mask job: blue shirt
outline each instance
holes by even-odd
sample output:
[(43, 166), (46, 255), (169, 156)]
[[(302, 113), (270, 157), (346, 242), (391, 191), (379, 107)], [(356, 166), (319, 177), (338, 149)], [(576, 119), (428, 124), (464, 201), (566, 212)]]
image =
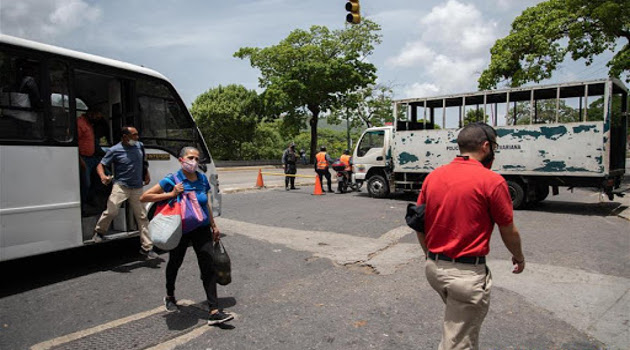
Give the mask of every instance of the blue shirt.
[(108, 149), (101, 162), (105, 167), (109, 167), (113, 163), (115, 175), (114, 182), (125, 187), (137, 189), (143, 187), (143, 160), (142, 143), (138, 142), (135, 146), (125, 146), (120, 142)]
[(202, 226), (207, 226), (211, 223), (209, 222), (208, 201), (208, 197), (207, 193), (210, 191), (211, 187), (207, 178), (203, 173), (197, 171), (197, 180), (193, 182), (187, 179), (182, 170), (181, 169), (175, 174), (168, 174), (164, 179), (160, 180), (159, 184), (163, 190), (167, 193), (172, 191), (174, 186), (171, 182), (173, 180), (173, 176), (177, 175), (179, 179), (183, 184), (185, 192), (195, 191), (198, 202), (205, 214), (205, 221)]

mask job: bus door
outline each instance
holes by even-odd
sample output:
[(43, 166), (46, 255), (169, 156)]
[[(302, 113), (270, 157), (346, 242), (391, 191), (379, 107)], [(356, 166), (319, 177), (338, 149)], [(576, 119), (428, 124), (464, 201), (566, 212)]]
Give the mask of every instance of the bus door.
[[(124, 86), (129, 86), (131, 81), (113, 76), (77, 69), (74, 72), (74, 89), (77, 118), (87, 118), (92, 127), (94, 135), (94, 152), (90, 157), (89, 153), (82, 154), (81, 148), (92, 149), (89, 144), (92, 140), (88, 135), (82, 136), (87, 131), (81, 131), (80, 123), (78, 123), (79, 158), (82, 192), (82, 224), (83, 240), (87, 241), (92, 238), (96, 224), (102, 213), (107, 207), (107, 201), (112, 189), (112, 184), (103, 185), (97, 173), (96, 168), (107, 150), (121, 139), (121, 129), (126, 123), (124, 112), (125, 100)], [(109, 228), (108, 238), (123, 238), (128, 236), (128, 232), (135, 231), (135, 222), (129, 222), (133, 217), (128, 205), (123, 203)], [(106, 174), (115, 176), (112, 165), (104, 170)], [(88, 144), (82, 144), (82, 139), (89, 140)]]

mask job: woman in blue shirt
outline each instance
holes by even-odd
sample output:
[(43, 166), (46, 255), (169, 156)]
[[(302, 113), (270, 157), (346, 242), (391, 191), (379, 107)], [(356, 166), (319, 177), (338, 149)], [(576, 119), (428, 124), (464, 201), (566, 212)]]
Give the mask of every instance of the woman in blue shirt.
[(166, 296), (164, 300), (167, 311), (173, 312), (178, 310), (177, 303), (174, 294), (177, 274), (185, 256), (188, 245), (192, 242), (197, 258), (210, 311), (208, 322), (209, 325), (222, 323), (233, 319), (233, 315), (224, 312), (218, 309), (217, 284), (217, 278), (213, 266), (211, 252), (214, 242), (220, 241), (220, 233), (212, 215), (211, 201), (208, 196), (210, 185), (206, 176), (198, 171), (199, 151), (193, 147), (186, 147), (181, 150), (179, 159), (182, 168), (174, 174), (169, 174), (157, 184), (144, 193), (140, 199), (144, 202), (156, 202), (173, 199), (180, 194), (194, 191), (198, 202), (205, 215), (199, 215), (200, 220), (192, 223), (187, 221), (183, 223), (183, 235), (177, 247), (169, 252), (169, 259), (166, 269)]

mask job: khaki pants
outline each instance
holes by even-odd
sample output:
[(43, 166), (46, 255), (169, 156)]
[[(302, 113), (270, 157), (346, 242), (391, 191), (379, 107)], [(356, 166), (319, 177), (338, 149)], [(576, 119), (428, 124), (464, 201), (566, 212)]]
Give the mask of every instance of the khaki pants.
[(125, 187), (118, 184), (114, 184), (110, 195), (107, 202), (107, 208), (102, 214), (96, 225), (95, 230), (102, 235), (106, 234), (113, 219), (117, 216), (120, 207), (123, 202), (127, 200), (133, 211), (134, 216), (139, 227), (142, 249), (148, 251), (152, 249), (153, 244), (149, 236), (148, 227), (149, 222), (147, 218), (147, 214), (144, 205), (139, 201), (142, 194), (142, 188), (134, 189)]
[(470, 349), (477, 350), (479, 346), (479, 334), (482, 323), (489, 309), (490, 293), (492, 282), (491, 273), (485, 264), (467, 264), (444, 261), (435, 261), (428, 259), (425, 266), (426, 277), (429, 283), (438, 293), (445, 304), (442, 339), (439, 345), (439, 350), (456, 349)]

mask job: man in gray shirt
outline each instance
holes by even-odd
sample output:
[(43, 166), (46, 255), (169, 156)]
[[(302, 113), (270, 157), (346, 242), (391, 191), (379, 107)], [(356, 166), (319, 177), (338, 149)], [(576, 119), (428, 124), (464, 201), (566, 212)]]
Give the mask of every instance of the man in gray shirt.
[(103, 240), (113, 219), (117, 216), (121, 204), (127, 200), (132, 209), (139, 228), (142, 248), (140, 252), (148, 258), (157, 258), (158, 256), (153, 250), (153, 244), (149, 236), (147, 213), (140, 199), (142, 192), (142, 187), (150, 182), (150, 175), (144, 165), (145, 157), (143, 145), (138, 141), (139, 135), (136, 128), (128, 126), (122, 128), (122, 141), (110, 148), (97, 166), (97, 172), (103, 184), (107, 185), (112, 181), (112, 177), (105, 174), (105, 168), (113, 164), (115, 176), (112, 192), (108, 199), (107, 208), (102, 214), (96, 225), (93, 240), (98, 243)]

